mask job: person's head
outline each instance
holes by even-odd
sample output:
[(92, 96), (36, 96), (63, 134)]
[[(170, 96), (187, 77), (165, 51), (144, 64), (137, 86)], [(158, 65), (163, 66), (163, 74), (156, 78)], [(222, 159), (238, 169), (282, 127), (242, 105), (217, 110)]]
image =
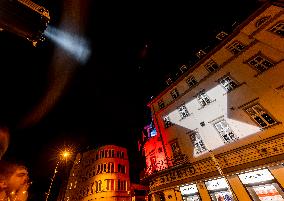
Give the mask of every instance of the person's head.
[(16, 193), (21, 190), (26, 189), (27, 189), (28, 185), (28, 180), (29, 180), (27, 168), (25, 166), (13, 163), (7, 162), (2, 160), (1, 162), (0, 160), (0, 191), (4, 191), (8, 193)]
[(8, 128), (4, 127), (0, 127), (0, 160), (6, 151), (8, 147), (9, 141), (9, 132)]

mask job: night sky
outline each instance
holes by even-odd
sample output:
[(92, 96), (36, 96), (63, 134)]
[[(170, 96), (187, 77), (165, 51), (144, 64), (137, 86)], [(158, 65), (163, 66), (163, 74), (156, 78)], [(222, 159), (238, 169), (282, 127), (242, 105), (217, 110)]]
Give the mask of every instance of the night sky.
[[(84, 0), (84, 4), (86, 19), (77, 24), (72, 23), (68, 26), (84, 27), (79, 36), (89, 41), (91, 48), (91, 56), (85, 65), (77, 62), (62, 49), (48, 39), (35, 48), (27, 41), (15, 35), (4, 32), (0, 33), (1, 54), (0, 73), (0, 88), (1, 92), (0, 107), (0, 123), (9, 127), (11, 134), (10, 148), (3, 159), (21, 161), (29, 168), (33, 183), (31, 195), (31, 200), (43, 200), (44, 192), (46, 192), (56, 163), (56, 150), (65, 145), (71, 145), (80, 150), (108, 144), (115, 144), (126, 147), (129, 151), (131, 167), (131, 177), (133, 181), (138, 182), (142, 161), (137, 149), (137, 140), (141, 135), (141, 130), (150, 120), (150, 113), (147, 107), (149, 101), (165, 88), (165, 79), (169, 74), (177, 71), (182, 64), (192, 64), (196, 60), (194, 53), (201, 49), (209, 49), (216, 41), (215, 37), (217, 33), (223, 30), (230, 32), (233, 24), (236, 25), (242, 21), (261, 4), (254, 0), (246, 0), (230, 1), (226, 0), (178, 1), (172, 2), (143, 0), (129, 1), (106, 1)], [(50, 25), (59, 29), (63, 28), (60, 23), (65, 13), (74, 11), (72, 7), (65, 8), (69, 0), (37, 0), (37, 3), (49, 9), (51, 17)]]

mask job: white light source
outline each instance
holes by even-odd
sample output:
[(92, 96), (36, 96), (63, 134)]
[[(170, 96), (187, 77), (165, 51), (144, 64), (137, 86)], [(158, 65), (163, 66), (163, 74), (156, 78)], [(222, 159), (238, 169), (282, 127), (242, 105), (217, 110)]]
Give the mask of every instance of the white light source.
[(56, 28), (49, 26), (48, 26), (44, 33), (46, 37), (47, 37), (53, 41), (61, 47), (71, 55), (79, 62), (82, 64), (85, 64), (89, 58), (91, 53), (90, 46), (87, 40), (78, 36), (59, 30)]

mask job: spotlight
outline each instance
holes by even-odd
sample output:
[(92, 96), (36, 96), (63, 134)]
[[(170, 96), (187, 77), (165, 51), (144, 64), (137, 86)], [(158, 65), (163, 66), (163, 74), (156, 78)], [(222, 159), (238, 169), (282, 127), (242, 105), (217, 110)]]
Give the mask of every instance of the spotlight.
[(47, 9), (29, 0), (0, 0), (0, 31), (6, 31), (17, 35), (31, 41), (34, 46), (40, 41), (44, 40), (43, 32), (44, 32), (50, 19), (49, 13)]

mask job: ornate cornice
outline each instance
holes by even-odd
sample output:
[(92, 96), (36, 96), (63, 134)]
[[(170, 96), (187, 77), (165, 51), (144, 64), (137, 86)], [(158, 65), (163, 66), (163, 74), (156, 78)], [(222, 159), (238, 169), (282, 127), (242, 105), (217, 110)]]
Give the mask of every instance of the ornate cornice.
[[(243, 171), (246, 169), (248, 169), (259, 166), (264, 166), (284, 160), (284, 133), (265, 139), (243, 146), (221, 154), (215, 155), (216, 160), (217, 159), (218, 163), (222, 169), (224, 174), (228, 175)], [(194, 181), (207, 179), (211, 177), (219, 175), (216, 165), (212, 159), (209, 156), (208, 158), (192, 163), (187, 163), (181, 164), (159, 172), (153, 174), (146, 178), (150, 183), (150, 190), (155, 191), (164, 188), (168, 186), (173, 186)]]

